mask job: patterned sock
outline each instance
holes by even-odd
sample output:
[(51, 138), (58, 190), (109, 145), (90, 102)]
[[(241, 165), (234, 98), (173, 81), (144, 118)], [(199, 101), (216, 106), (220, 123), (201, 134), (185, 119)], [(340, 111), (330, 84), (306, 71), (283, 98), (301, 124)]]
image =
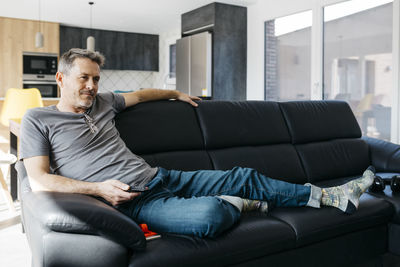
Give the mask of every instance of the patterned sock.
[(236, 207), (241, 213), (243, 210), (244, 204), (242, 199), (239, 197), (226, 195), (217, 196), (217, 197), (224, 200), (228, 202), (232, 205)]
[(370, 187), (374, 180), (375, 172), (374, 167), (370, 166), (364, 172), (362, 177), (339, 186), (327, 188), (322, 188), (322, 196), (321, 203), (322, 205), (331, 206), (338, 208), (344, 212), (350, 214), (354, 213), (357, 209), (359, 204), (359, 199), (362, 194)]
[(264, 201), (257, 200), (243, 199), (243, 210), (244, 212), (249, 211), (258, 210), (264, 213), (267, 213), (268, 211), (268, 202)]
[(242, 212), (244, 212), (258, 210), (262, 212), (267, 213), (268, 211), (268, 202), (264, 201), (245, 199), (236, 196), (222, 195), (217, 197), (224, 200), (228, 202), (237, 208)]

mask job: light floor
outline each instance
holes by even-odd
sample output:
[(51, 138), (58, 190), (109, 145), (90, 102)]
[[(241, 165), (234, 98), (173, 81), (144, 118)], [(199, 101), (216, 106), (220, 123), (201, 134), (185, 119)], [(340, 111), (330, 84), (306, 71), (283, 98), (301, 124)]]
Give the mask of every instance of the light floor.
[(0, 267), (26, 267), (31, 266), (31, 255), (26, 236), (22, 231), (22, 227), (20, 222), (19, 207), (18, 203), (16, 203), (17, 209), (17, 214), (11, 214), (7, 209), (3, 199), (0, 199)]

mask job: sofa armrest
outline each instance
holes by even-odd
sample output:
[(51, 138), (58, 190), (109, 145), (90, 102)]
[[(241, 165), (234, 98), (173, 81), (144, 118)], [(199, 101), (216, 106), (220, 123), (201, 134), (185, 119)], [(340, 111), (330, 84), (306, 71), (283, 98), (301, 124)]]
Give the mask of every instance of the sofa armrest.
[(370, 156), (371, 161), (372, 165), (376, 168), (377, 172), (394, 172), (400, 173), (400, 145), (385, 141), (374, 138), (366, 137), (362, 137), (363, 140), (366, 141), (369, 146)]
[(58, 232), (88, 234), (103, 236), (118, 243), (123, 245), (128, 248), (136, 250), (146, 248), (146, 241), (143, 232), (135, 222), (131, 219), (110, 206), (95, 198), (86, 195), (54, 192), (32, 192), (23, 162), (21, 160), (16, 163), (15, 167), (18, 173), (19, 191), (22, 202), (23, 214), (34, 217), (38, 223), (49, 230)]
[(30, 214), (44, 227), (50, 230), (58, 232), (100, 235), (119, 243), (133, 250), (144, 249), (146, 246), (146, 241), (143, 232), (135, 222), (131, 219), (110, 206), (90, 196), (78, 194), (51, 192), (27, 192), (22, 199), (23, 203), (23, 209), (28, 209), (28, 214)]

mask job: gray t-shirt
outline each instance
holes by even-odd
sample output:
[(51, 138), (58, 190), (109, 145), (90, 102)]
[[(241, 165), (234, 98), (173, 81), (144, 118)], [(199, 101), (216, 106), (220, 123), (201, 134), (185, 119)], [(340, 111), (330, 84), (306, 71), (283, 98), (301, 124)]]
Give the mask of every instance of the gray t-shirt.
[(142, 188), (157, 174), (157, 168), (152, 168), (140, 157), (134, 154), (127, 148), (115, 126), (114, 116), (125, 108), (125, 102), (123, 96), (112, 93), (98, 93), (91, 109), (87, 115), (92, 118), (97, 130), (93, 134), (88, 121), (84, 114), (58, 111), (55, 105), (46, 107), (36, 108), (28, 110), (22, 120), (21, 129), (21, 149), (20, 154), (21, 158), (28, 158), (36, 156), (49, 156), (51, 171), (56, 174), (78, 180), (92, 182), (99, 182), (114, 178), (135, 188)]

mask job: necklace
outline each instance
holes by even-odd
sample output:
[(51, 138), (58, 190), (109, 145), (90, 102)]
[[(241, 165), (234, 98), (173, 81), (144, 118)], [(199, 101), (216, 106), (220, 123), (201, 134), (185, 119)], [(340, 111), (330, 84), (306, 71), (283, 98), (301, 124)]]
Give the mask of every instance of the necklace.
[(88, 114), (90, 113), (91, 109), (90, 107), (89, 109), (87, 109), (84, 113), (85, 121), (88, 126), (89, 126), (91, 133), (96, 133), (98, 130), (97, 126), (96, 126), (94, 121), (93, 118), (91, 118)]

